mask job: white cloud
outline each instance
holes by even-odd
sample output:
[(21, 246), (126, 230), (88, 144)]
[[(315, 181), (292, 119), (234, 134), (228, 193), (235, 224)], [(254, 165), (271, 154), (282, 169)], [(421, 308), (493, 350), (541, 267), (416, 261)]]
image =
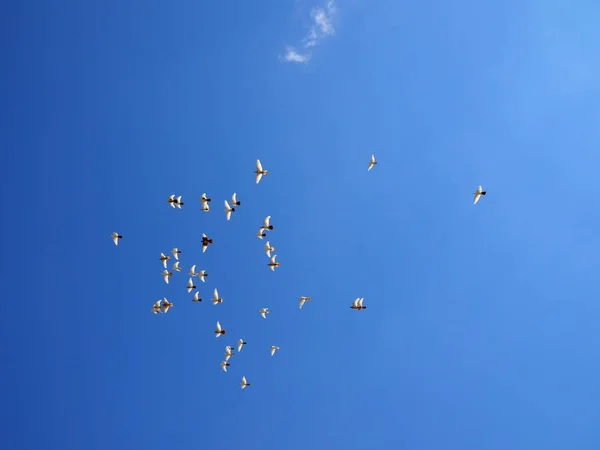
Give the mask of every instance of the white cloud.
[[(333, 23), (333, 19), (336, 12), (335, 0), (328, 0), (325, 7), (314, 7), (311, 11), (312, 24), (302, 42), (305, 50), (316, 46), (319, 41), (325, 37), (335, 35), (335, 30)], [(283, 59), (288, 62), (307, 63), (312, 55), (309, 51), (303, 54), (298, 53), (293, 47), (287, 47), (286, 54)]]
[(293, 47), (287, 47), (286, 52), (286, 53), (283, 58), (285, 61), (289, 62), (302, 63), (306, 63), (309, 61), (310, 57), (310, 53), (302, 54), (298, 53)]

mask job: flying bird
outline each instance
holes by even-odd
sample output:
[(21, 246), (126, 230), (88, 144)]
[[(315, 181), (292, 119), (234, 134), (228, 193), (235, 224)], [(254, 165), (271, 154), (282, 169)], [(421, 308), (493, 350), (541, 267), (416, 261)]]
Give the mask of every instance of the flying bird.
[(240, 384), (241, 389), (247, 388), (246, 387), (251, 385), (252, 384), (248, 383), (245, 376), (244, 375), (241, 379)]
[(203, 233), (202, 236), (202, 252), (204, 253), (206, 250), (208, 246), (208, 245), (213, 243), (213, 240), (208, 238), (206, 234)]
[(300, 296), (299, 299), (298, 306), (299, 304), (299, 309), (302, 309), (303, 306), (306, 301), (310, 301), (311, 299), (311, 297), (306, 297)]
[(168, 283), (169, 285), (169, 277), (172, 276), (172, 272), (170, 272), (166, 269), (162, 271), (162, 275), (163, 279), (167, 285)]
[(175, 259), (176, 260), (180, 259), (179, 258), (179, 254), (183, 253), (177, 248), (173, 248), (171, 251), (171, 253)]
[(270, 312), (268, 309), (269, 308), (262, 308), (259, 310), (259, 314), (265, 319), (267, 318), (266, 315), (271, 313)]
[(227, 372), (227, 367), (231, 365), (226, 361), (222, 361), (220, 364), (221, 369), (225, 372)]
[(277, 255), (274, 255), (270, 257), (270, 262), (267, 264), (271, 270), (272, 271), (276, 270), (275, 269), (275, 267), (279, 267), (280, 265), (280, 263), (275, 261)]
[(262, 227), (257, 231), (256, 236), (260, 239), (262, 239), (267, 236), (266, 232), (265, 234)]
[(202, 302), (202, 300), (199, 295), (200, 295), (199, 292), (200, 291), (196, 291), (193, 297), (192, 301), (195, 302)]
[(350, 308), (355, 310), (359, 310), (366, 309), (367, 307), (363, 305), (364, 298), (358, 298), (354, 300), (351, 307)]
[(196, 265), (193, 265), (189, 270), (188, 275), (192, 277), (199, 275), (195, 271)]
[(223, 299), (219, 297), (218, 291), (216, 287), (213, 292), (212, 300), (212, 304), (215, 305), (223, 302)]
[(157, 314), (161, 312), (161, 304), (162, 300), (157, 300), (153, 305), (150, 311), (155, 314)]
[(270, 348), (270, 355), (273, 356), (278, 349), (279, 351), (279, 347), (277, 346), (272, 345)]
[(187, 292), (190, 293), (191, 293), (192, 290), (197, 288), (194, 284), (192, 280), (192, 278), (189, 278), (187, 285)]
[(112, 240), (115, 245), (118, 246), (119, 240), (119, 239), (123, 239), (121, 238), (123, 237), (116, 232), (113, 232), (111, 235)]
[(164, 268), (166, 269), (167, 267), (167, 261), (170, 260), (170, 257), (165, 255), (166, 254), (162, 253), (160, 255), (160, 259), (162, 263)]
[(196, 274), (199, 279), (203, 282), (205, 282), (205, 276), (206, 278), (209, 274), (204, 270), (201, 270)]
[(176, 206), (177, 201), (174, 194), (171, 194), (168, 198), (167, 203), (173, 208), (177, 207)]
[(241, 202), (237, 200), (237, 198), (236, 193), (233, 193), (231, 199), (231, 205), (236, 206), (237, 206), (241, 205)]
[(230, 219), (232, 212), (235, 212), (235, 208), (230, 206), (226, 199), (224, 202), (224, 211), (226, 215), (226, 219), (229, 220), (231, 220)]
[(226, 333), (226, 330), (222, 328), (219, 322), (217, 320), (215, 331), (214, 331), (216, 338), (217, 338)]
[(240, 352), (243, 346), (247, 344), (244, 340), (240, 338), (237, 342), (237, 349), (238, 353)]
[(181, 207), (185, 204), (182, 201), (182, 196), (178, 196), (175, 200), (175, 206), (177, 206), (177, 208), (181, 209)]
[(256, 163), (255, 176), (255, 180), (257, 185), (260, 181), (263, 175), (266, 176), (268, 175), (268, 171), (263, 169), (261, 162), (257, 159)]
[(261, 229), (265, 230), (265, 232), (268, 228), (268, 230), (272, 230), (274, 229), (273, 225), (270, 225), (270, 222), (271, 216), (267, 216), (263, 221), (263, 223)]
[(264, 246), (264, 250), (266, 255), (270, 258), (271, 256), (271, 252), (274, 251), (275, 251), (275, 247), (273, 247), (271, 246), (269, 241), (267, 241)]
[(234, 355), (233, 350), (232, 352), (232, 347), (228, 346), (226, 346), (225, 349), (225, 355), (224, 357), (225, 361), (228, 361), (230, 357)]
[(211, 199), (207, 197), (205, 193), (203, 193), (200, 198), (201, 208), (202, 211), (209, 212), (210, 208), (209, 206), (209, 202), (211, 202)]
[(170, 308), (174, 306), (173, 303), (169, 302), (166, 298), (163, 298), (163, 302), (161, 306), (164, 314), (165, 313), (166, 314)]
[(369, 162), (368, 171), (370, 171), (374, 166), (374, 165), (378, 164), (375, 160), (375, 159), (374, 155), (371, 155), (371, 158)]
[(172, 269), (172, 270), (177, 271), (181, 271), (181, 268), (179, 266), (180, 262), (178, 261), (177, 261), (173, 264)]
[(479, 200), (482, 195), (486, 196), (486, 191), (483, 191), (481, 185), (479, 185), (477, 189), (473, 194), (474, 194), (474, 200), (473, 204), (477, 204)]

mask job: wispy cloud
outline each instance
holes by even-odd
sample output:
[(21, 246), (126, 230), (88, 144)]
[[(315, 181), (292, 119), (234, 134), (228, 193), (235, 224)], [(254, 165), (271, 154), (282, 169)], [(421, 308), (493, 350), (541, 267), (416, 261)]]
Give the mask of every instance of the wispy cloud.
[(289, 62), (302, 63), (306, 63), (310, 60), (311, 54), (309, 53), (302, 54), (298, 53), (294, 47), (287, 47), (286, 52), (283, 58), (285, 61)]
[(295, 47), (289, 45), (286, 49), (286, 54), (282, 59), (287, 62), (306, 63), (310, 60), (311, 54), (310, 48), (316, 46), (321, 39), (335, 34), (335, 30), (333, 22), (336, 12), (335, 0), (328, 0), (324, 7), (316, 7), (311, 10), (311, 15), (312, 23), (305, 37), (302, 41), (304, 50), (302, 53), (297, 51)]

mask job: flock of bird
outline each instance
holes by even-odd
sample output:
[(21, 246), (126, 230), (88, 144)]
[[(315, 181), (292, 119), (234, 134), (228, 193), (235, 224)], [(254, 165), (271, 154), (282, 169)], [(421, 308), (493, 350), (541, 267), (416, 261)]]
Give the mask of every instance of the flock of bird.
[[(168, 269), (168, 262), (172, 257), (161, 252), (159, 259), (164, 269), (161, 274), (164, 281), (167, 285), (174, 271), (181, 272), (179, 257), (182, 252), (177, 248), (173, 248), (170, 253), (175, 260), (170, 271)], [(197, 288), (194, 281), (195, 277), (204, 283), (209, 274), (204, 270), (196, 271), (196, 265), (192, 265), (188, 272), (189, 278), (187, 284), (188, 295)], [(264, 245), (264, 251), (269, 260), (267, 265), (272, 272), (281, 265), (276, 260), (275, 248), (267, 241)], [(173, 305), (166, 297), (155, 302), (149, 310), (155, 314), (166, 314)], [(241, 203), (234, 192), (230, 201), (224, 200), (224, 212), (227, 220), (231, 219), (232, 214)], [(267, 231), (272, 231), (275, 227), (269, 223), (272, 216), (266, 216), (256, 234), (260, 240), (267, 236)], [(225, 373), (230, 365), (229, 360), (235, 354), (232, 347), (228, 345), (225, 348), (224, 356), (219, 365)], [(263, 168), (261, 161), (257, 159), (254, 173), (256, 185), (260, 182), (263, 176), (268, 176), (268, 171)], [(167, 202), (171, 207), (181, 209), (184, 204), (182, 197), (173, 194), (168, 197)], [(209, 213), (212, 200), (203, 193), (200, 198), (201, 210)], [(352, 302), (350, 308), (359, 311), (368, 308), (363, 304), (364, 298), (359, 297)], [(487, 195), (480, 184), (473, 193), (474, 197), (473, 203), (477, 204), (482, 196)], [(201, 242), (203, 254), (213, 241), (203, 232)], [(216, 287), (212, 295), (211, 301), (214, 306), (223, 302)], [(217, 320), (214, 332), (216, 338), (226, 334), (225, 330)], [(116, 247), (123, 236), (114, 231), (110, 236)], [(311, 297), (300, 296), (297, 302), (300, 310), (306, 302), (311, 300)], [(247, 343), (241, 337), (237, 342), (236, 346), (238, 354)], [(378, 163), (372, 154), (367, 169), (369, 172)], [(265, 320), (270, 313), (267, 307), (263, 307), (258, 312)], [(239, 382), (242, 390), (250, 385), (244, 375)], [(202, 302), (199, 292), (197, 289), (192, 298), (192, 302)], [(270, 354), (272, 357), (279, 348), (275, 345), (270, 345)]]

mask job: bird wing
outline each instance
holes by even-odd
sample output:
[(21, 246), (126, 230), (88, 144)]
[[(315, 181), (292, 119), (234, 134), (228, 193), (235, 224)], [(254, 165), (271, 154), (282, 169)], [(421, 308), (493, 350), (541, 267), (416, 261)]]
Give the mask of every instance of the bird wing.
[(256, 161), (256, 170), (260, 172), (264, 171), (263, 170), (263, 168), (260, 160), (258, 158)]
[(112, 233), (111, 235), (113, 243), (118, 246), (118, 234), (116, 233)]
[(476, 192), (474, 196), (474, 200), (473, 204), (477, 204), (481, 196), (481, 193)]
[(264, 228), (268, 228), (269, 226), (269, 224), (271, 216), (267, 216), (263, 221), (263, 223), (262, 227)]
[(233, 193), (232, 197), (231, 198), (231, 202), (232, 204), (236, 204), (237, 202), (236, 193)]
[(216, 324), (216, 328), (215, 331), (220, 333), (222, 330), (220, 323), (221, 322), (217, 322)]
[(302, 307), (304, 304), (306, 300), (305, 299), (301, 297), (299, 300), (298, 305), (299, 305), (299, 309), (302, 309)]

